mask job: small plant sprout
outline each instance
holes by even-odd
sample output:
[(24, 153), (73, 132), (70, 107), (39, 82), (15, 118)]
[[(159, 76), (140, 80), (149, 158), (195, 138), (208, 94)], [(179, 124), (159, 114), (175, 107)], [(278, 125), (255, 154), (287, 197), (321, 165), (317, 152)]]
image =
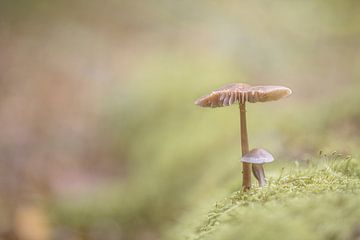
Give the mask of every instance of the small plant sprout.
[[(218, 107), (229, 106), (235, 103), (239, 103), (240, 115), (241, 146), (242, 152), (242, 156), (245, 156), (249, 151), (248, 139), (247, 135), (246, 116), (246, 110), (245, 103), (248, 102), (252, 103), (272, 101), (280, 99), (287, 96), (293, 92), (289, 88), (281, 86), (251, 86), (247, 84), (241, 83), (232, 83), (234, 84), (229, 84), (205, 96), (198, 99), (195, 104), (202, 107), (210, 107), (214, 108)], [(243, 189), (247, 190), (251, 188), (251, 163), (245, 162), (243, 160)], [(257, 173), (260, 170), (256, 167), (257, 168), (253, 171)]]
[(268, 152), (264, 149), (258, 148), (254, 148), (256, 149), (253, 149), (242, 157), (241, 160), (242, 162), (251, 163), (252, 165), (253, 174), (258, 181), (260, 187), (262, 187), (266, 185), (265, 173), (263, 168), (263, 164), (272, 162), (274, 161), (274, 157)]

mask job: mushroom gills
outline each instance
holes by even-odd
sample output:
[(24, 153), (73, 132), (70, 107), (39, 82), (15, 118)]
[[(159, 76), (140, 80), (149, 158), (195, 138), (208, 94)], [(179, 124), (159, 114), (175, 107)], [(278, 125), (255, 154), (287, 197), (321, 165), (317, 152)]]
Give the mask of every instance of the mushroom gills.
[(259, 185), (259, 187), (262, 187), (266, 185), (265, 172), (264, 174), (263, 164), (252, 164), (252, 170), (255, 177), (258, 181)]
[(219, 99), (219, 100), (221, 103), (224, 99), (226, 95), (225, 93), (221, 93)]
[(225, 99), (223, 101), (223, 106), (229, 106), (229, 102), (230, 94), (228, 93), (226, 93)]
[(230, 105), (232, 105), (234, 103), (235, 97), (235, 93), (230, 93), (229, 104)]

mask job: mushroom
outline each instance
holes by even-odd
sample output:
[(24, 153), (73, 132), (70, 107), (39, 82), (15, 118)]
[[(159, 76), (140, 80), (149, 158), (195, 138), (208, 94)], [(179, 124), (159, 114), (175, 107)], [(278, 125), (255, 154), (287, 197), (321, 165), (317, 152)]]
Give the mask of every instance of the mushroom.
[(263, 164), (272, 162), (274, 161), (274, 157), (268, 152), (264, 149), (258, 148), (254, 148), (256, 149), (253, 149), (242, 157), (240, 161), (247, 163), (251, 163), (252, 165), (253, 174), (258, 181), (259, 182), (259, 186), (262, 187), (266, 185), (265, 172), (264, 174)]
[[(242, 156), (246, 155), (249, 151), (247, 132), (246, 119), (246, 110), (245, 103), (248, 102), (254, 103), (258, 102), (262, 102), (278, 100), (291, 94), (292, 92), (289, 88), (281, 86), (251, 86), (247, 84), (241, 83), (233, 83), (222, 87), (203, 97), (202, 97), (195, 101), (195, 104), (204, 107), (211, 107), (213, 108), (218, 107), (229, 106), (235, 103), (239, 103), (240, 115), (241, 145)], [(246, 190), (250, 189), (251, 185), (251, 163), (243, 162), (243, 189)], [(258, 173), (258, 170), (254, 171)]]

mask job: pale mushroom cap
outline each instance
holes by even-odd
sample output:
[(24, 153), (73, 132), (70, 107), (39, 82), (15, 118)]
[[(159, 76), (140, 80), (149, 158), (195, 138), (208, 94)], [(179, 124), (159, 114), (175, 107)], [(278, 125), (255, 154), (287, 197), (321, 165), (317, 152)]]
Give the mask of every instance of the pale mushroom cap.
[(221, 88), (214, 91), (208, 95), (200, 98), (194, 104), (204, 107), (220, 107), (227, 106), (231, 105), (235, 103), (242, 103), (249, 102), (253, 103), (258, 102), (274, 101), (290, 95), (293, 92), (289, 88), (282, 86), (274, 86), (270, 85), (266, 86), (251, 86), (247, 84), (241, 83), (235, 83), (226, 85)]
[(269, 163), (274, 161), (274, 158), (271, 153), (270, 153), (264, 149), (259, 148), (255, 148), (250, 151), (241, 158), (241, 162), (244, 162), (256, 164), (260, 164)]

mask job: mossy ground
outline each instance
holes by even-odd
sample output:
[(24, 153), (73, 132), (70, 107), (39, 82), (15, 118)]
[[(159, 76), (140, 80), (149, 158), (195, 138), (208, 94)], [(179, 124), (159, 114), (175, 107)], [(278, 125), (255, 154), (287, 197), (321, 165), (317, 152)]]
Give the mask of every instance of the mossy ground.
[[(169, 232), (167, 238), (172, 239), (212, 239), (329, 239), (358, 239), (360, 234), (360, 165), (358, 160), (350, 157), (346, 157), (333, 154), (313, 161), (305, 168), (296, 167), (287, 171), (277, 178), (269, 179), (268, 186), (264, 188), (254, 188), (248, 192), (237, 191), (223, 200), (216, 202), (203, 220), (199, 220), (198, 225), (191, 227), (185, 223)], [(193, 229), (189, 234), (189, 229), (182, 229), (182, 227)], [(193, 216), (187, 216), (189, 220)], [(187, 232), (185, 237), (182, 233)]]

